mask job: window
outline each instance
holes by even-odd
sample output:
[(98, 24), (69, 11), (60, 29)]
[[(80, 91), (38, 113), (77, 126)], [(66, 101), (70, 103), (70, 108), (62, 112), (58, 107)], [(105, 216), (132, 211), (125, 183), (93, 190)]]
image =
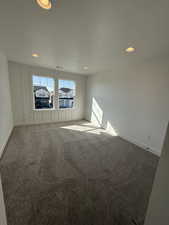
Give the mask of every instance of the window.
[(68, 80), (59, 80), (58, 84), (59, 92), (59, 107), (60, 109), (67, 108), (73, 108), (74, 106), (75, 96), (76, 92), (75, 94), (76, 85), (74, 81)]
[(33, 85), (33, 91), (34, 105), (34, 109), (53, 109), (54, 107), (54, 87), (55, 85), (54, 80), (53, 78), (43, 77), (33, 75), (32, 79)]
[[(55, 107), (55, 99), (54, 97), (55, 93), (58, 93), (58, 98), (59, 100), (57, 105), (56, 103), (56, 108), (63, 109), (73, 108), (75, 103), (76, 88), (76, 84), (75, 81), (69, 80), (60, 80), (48, 77), (44, 77), (35, 75), (32, 76), (33, 94), (33, 108), (41, 110), (42, 109), (54, 109)], [(58, 91), (54, 89), (57, 87), (54, 82), (58, 82)]]

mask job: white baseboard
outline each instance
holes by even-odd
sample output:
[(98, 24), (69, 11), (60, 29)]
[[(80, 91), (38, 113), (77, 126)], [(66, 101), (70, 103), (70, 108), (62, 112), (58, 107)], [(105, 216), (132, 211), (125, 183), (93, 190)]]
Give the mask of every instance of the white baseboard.
[[(161, 153), (159, 153), (158, 149), (148, 147), (148, 146), (142, 143), (140, 143), (135, 140), (131, 138), (129, 138), (125, 136), (119, 134), (118, 136), (127, 141), (145, 150), (150, 152), (155, 155), (159, 157), (161, 156)], [(102, 126), (102, 127), (104, 130), (106, 129)]]
[[(142, 148), (147, 151), (151, 152), (152, 154), (156, 154), (155, 155), (160, 157), (161, 154), (160, 154), (158, 150), (154, 148), (150, 148), (145, 145), (146, 144), (139, 143), (135, 140), (132, 139), (125, 136), (120, 135), (118, 136), (125, 140), (131, 143), (136, 145), (141, 148)], [(32, 123), (25, 124), (27, 123), (23, 124), (16, 124), (15, 127), (31, 125), (46, 124), (57, 123), (72, 122), (76, 122), (81, 120), (73, 120), (71, 121), (61, 121), (42, 123), (33, 123), (31, 124)], [(1, 149), (0, 150), (0, 159), (2, 155), (10, 137), (12, 133), (14, 127), (12, 127)], [(89, 121), (85, 119), (86, 121), (91, 122)], [(101, 128), (105, 129), (104, 127)]]
[(56, 124), (69, 123), (73, 122), (71, 123), (76, 122), (77, 122), (85, 120), (86, 122), (86, 120), (82, 118), (82, 119), (69, 120), (57, 121), (52, 121), (46, 122), (40, 121), (42, 122), (37, 122), (23, 123), (18, 123), (14, 124), (14, 127), (30, 126), (39, 125), (54, 124)]
[(12, 133), (14, 127), (12, 127), (9, 131), (7, 136), (0, 150), (0, 160), (3, 155), (5, 148)]
[(159, 157), (160, 157), (161, 154), (159, 153), (157, 149), (153, 148), (150, 148), (145, 145), (146, 144), (139, 143), (135, 140), (128, 138), (129, 137), (119, 135), (121, 138), (139, 147), (149, 152), (150, 152), (155, 155)]

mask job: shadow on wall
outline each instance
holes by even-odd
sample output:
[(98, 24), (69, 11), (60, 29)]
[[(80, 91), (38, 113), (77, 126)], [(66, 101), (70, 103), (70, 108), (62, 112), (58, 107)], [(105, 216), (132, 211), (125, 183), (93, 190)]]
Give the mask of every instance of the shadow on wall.
[(118, 132), (115, 128), (111, 123), (109, 120), (105, 120), (104, 118), (104, 114), (102, 109), (98, 103), (98, 102), (93, 96), (92, 101), (91, 110), (89, 111), (91, 111), (89, 120), (95, 125), (103, 128), (106, 129), (107, 132), (113, 136), (118, 136)]

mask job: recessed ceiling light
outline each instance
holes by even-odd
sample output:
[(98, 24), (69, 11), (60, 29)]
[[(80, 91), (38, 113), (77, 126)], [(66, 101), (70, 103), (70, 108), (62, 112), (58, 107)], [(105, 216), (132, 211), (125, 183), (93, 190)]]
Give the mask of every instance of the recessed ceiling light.
[(65, 68), (61, 66), (56, 66), (56, 70), (63, 70)]
[(130, 53), (135, 52), (135, 48), (131, 46), (127, 48), (124, 50), (128, 53)]
[(51, 0), (36, 0), (38, 4), (41, 8), (46, 9), (48, 10), (52, 8), (52, 5)]
[(83, 68), (84, 70), (88, 70), (88, 66), (84, 66)]
[(34, 53), (33, 52), (32, 57), (38, 58), (40, 56), (36, 53)]

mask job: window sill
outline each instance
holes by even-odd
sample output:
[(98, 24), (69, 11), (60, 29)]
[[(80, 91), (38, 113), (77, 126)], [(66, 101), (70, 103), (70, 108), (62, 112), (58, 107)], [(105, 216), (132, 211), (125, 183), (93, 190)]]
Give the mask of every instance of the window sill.
[(33, 109), (33, 111), (55, 111), (55, 109)]
[(76, 108), (59, 108), (56, 110), (74, 110)]
[(36, 112), (37, 110), (37, 112), (46, 111), (60, 111), (64, 110), (62, 111), (67, 110), (75, 110), (75, 108), (60, 108), (56, 109), (34, 109), (32, 110)]

